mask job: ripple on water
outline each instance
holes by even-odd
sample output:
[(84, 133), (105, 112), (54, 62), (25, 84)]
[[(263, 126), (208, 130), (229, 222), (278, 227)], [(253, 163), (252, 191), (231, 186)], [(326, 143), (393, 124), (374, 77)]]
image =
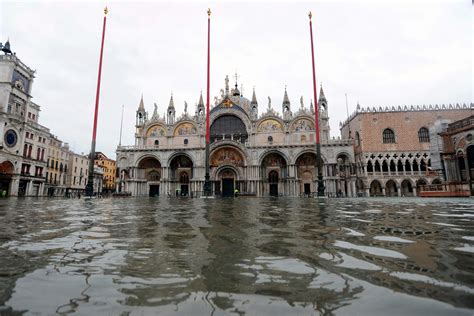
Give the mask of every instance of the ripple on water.
[(348, 232), (346, 234), (350, 236), (354, 236), (359, 237), (364, 236), (366, 235), (355, 230), (349, 228), (343, 227), (343, 231), (344, 230)]
[(255, 262), (265, 265), (270, 269), (289, 273), (298, 274), (310, 274), (316, 271), (306, 263), (298, 259), (294, 258), (272, 257), (255, 257)]
[(404, 254), (391, 250), (376, 247), (368, 246), (358, 245), (348, 242), (336, 240), (334, 244), (335, 247), (360, 251), (363, 252), (378, 256), (384, 257), (388, 257), (398, 259), (407, 259), (407, 258)]
[(392, 242), (403, 243), (414, 243), (414, 241), (397, 237), (391, 236), (375, 236), (373, 237), (375, 240)]

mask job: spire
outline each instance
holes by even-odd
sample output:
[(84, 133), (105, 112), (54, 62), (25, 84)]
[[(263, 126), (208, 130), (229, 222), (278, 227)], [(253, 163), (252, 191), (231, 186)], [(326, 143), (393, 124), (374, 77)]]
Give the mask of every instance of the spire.
[(320, 86), (320, 91), (319, 100), (325, 100), (326, 102), (326, 98), (323, 91), (322, 84)]
[(168, 108), (174, 108), (174, 104), (173, 95), (171, 92), (171, 96)]
[(202, 90), (201, 92), (198, 105), (200, 106), (204, 106), (203, 98), (202, 94)]
[(145, 111), (143, 98), (143, 94), (142, 92), (141, 98), (138, 109), (138, 111)]
[(255, 91), (255, 86), (253, 89), (253, 93), (252, 97), (251, 104), (257, 104), (257, 101)]
[(286, 104), (290, 104), (289, 98), (287, 93), (287, 89), (285, 85), (285, 89), (283, 102), (284, 106)]

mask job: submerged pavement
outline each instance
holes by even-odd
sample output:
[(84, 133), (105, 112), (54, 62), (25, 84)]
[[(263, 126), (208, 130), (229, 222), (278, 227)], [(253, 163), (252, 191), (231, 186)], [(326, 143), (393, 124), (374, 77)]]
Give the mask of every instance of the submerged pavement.
[(81, 315), (196, 315), (401, 315), (472, 315), (474, 311), (474, 201), (470, 199), (422, 199), (418, 198), (388, 199), (361, 199), (247, 198), (225, 199), (132, 198), (87, 200), (61, 199), (0, 199), (0, 315), (28, 314), (43, 315), (70, 313)]

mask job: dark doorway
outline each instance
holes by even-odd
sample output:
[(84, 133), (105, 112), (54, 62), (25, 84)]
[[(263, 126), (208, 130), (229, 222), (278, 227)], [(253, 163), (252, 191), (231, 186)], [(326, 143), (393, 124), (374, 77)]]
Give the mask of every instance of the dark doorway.
[(3, 194), (3, 191), (5, 191), (5, 196), (8, 196), (10, 192), (9, 191), (11, 178), (4, 177), (3, 179), (0, 175), (0, 196), (4, 195)]
[(278, 183), (270, 183), (269, 187), (270, 191), (270, 196), (278, 196)]
[(271, 170), (269, 174), (269, 192), (270, 196), (278, 196), (278, 176), (278, 172), (274, 170)]
[(222, 196), (225, 197), (233, 197), (234, 195), (234, 179), (230, 178), (226, 178), (228, 179), (222, 179)]
[(159, 195), (159, 190), (160, 186), (158, 185), (150, 185), (149, 188), (149, 196), (152, 197), (158, 197)]
[(304, 183), (304, 194), (306, 195), (310, 195), (311, 193), (311, 184), (309, 183)]
[(28, 181), (26, 180), (20, 180), (18, 191), (18, 196), (25, 196), (26, 194), (27, 185)]
[(181, 184), (181, 196), (188, 196), (189, 192), (189, 186), (186, 184)]

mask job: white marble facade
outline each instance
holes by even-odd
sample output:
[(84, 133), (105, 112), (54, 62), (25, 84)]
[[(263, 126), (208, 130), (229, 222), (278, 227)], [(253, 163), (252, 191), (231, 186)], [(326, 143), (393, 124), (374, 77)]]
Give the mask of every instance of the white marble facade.
[[(214, 193), (218, 195), (232, 195), (236, 189), (241, 194), (260, 196), (300, 196), (304, 194), (313, 194), (316, 190), (317, 171), (316, 164), (314, 110), (312, 104), (306, 109), (301, 98), (299, 109), (293, 113), (286, 89), (282, 106), (282, 116), (271, 107), (271, 100), (269, 96), (265, 112), (259, 115), (259, 106), (254, 90), (252, 101), (242, 96), (236, 85), (234, 89), (229, 89), (228, 78), (220, 96), (215, 98), (210, 113), (211, 138), (210, 151), (210, 174)], [(157, 105), (151, 118), (147, 114), (142, 98), (137, 111), (136, 122), (135, 146), (118, 146), (117, 151), (117, 165), (118, 171), (117, 192), (130, 192), (133, 196), (157, 196), (176, 195), (199, 196), (203, 189), (205, 174), (205, 106), (201, 95), (200, 100), (193, 115), (189, 114), (186, 105), (184, 114), (176, 118), (173, 97), (171, 97), (166, 116), (161, 118), (157, 113)], [(327, 101), (321, 87), (319, 101), (321, 147), (323, 166), (323, 177), (327, 195), (334, 196), (338, 193), (343, 196), (357, 196), (352, 140), (330, 139)]]

